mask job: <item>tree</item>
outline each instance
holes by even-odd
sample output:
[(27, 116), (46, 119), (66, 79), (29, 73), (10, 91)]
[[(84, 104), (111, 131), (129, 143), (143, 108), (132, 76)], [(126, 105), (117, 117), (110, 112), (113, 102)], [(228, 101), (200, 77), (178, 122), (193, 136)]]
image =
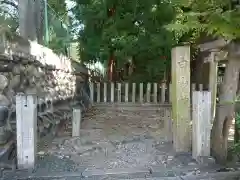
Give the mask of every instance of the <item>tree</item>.
[[(194, 1), (178, 0), (174, 0), (173, 4), (177, 12), (178, 12), (174, 21), (166, 26), (167, 29), (174, 31), (177, 37), (178, 41), (190, 41), (195, 45), (207, 36), (218, 38), (223, 38), (229, 40), (233, 42), (237, 42), (240, 37), (240, 12), (233, 3), (229, 0), (213, 0)], [(238, 78), (239, 70), (239, 62), (233, 59), (229, 59), (224, 76), (224, 83), (221, 89), (220, 98), (220, 103), (223, 103), (224, 105), (221, 109), (217, 109), (216, 116), (213, 125), (211, 137), (212, 145), (212, 154), (216, 159), (220, 163), (225, 163), (227, 158), (229, 128), (231, 123), (234, 116), (234, 106), (235, 102)], [(233, 52), (230, 48), (229, 52), (230, 56)]]
[(61, 53), (66, 55), (68, 54), (67, 49), (71, 40), (69, 35), (69, 19), (68, 12), (65, 0), (58, 0), (57, 2), (53, 0), (49, 0), (48, 3), (48, 14), (49, 28), (50, 40), (49, 44), (49, 48), (53, 49), (56, 53)]
[[(32, 0), (20, 1), (17, 4), (17, 0), (0, 0), (0, 19), (5, 28), (9, 28), (10, 31), (15, 34), (16, 32), (20, 34), (25, 38), (36, 41), (40, 44), (44, 44), (44, 37), (46, 36), (45, 25), (45, 14), (44, 10), (45, 4), (44, 5), (45, 0)], [(66, 44), (69, 44), (70, 39), (68, 33), (68, 13), (66, 5), (65, 0), (53, 1), (55, 0), (48, 0), (48, 16), (47, 16), (49, 24), (49, 29), (51, 37), (50, 42), (48, 46), (58, 53), (66, 54)]]
[(16, 31), (18, 27), (18, 17), (17, 6), (16, 1), (0, 0), (0, 29), (8, 29), (9, 32), (16, 32)]
[(133, 79), (144, 81), (158, 81), (162, 79), (165, 70), (170, 61), (170, 50), (175, 41), (173, 38), (173, 34), (165, 29), (163, 25), (170, 23), (174, 16), (174, 10), (169, 3), (163, 1), (147, 0), (137, 0), (129, 1), (125, 0), (120, 2), (116, 0), (88, 0), (82, 1), (76, 1), (77, 5), (74, 10), (74, 13), (77, 19), (80, 23), (84, 24), (84, 28), (80, 30), (78, 39), (80, 44), (79, 53), (82, 61), (96, 61), (107, 62), (113, 51), (117, 64), (118, 68), (121, 68), (128, 60), (131, 57), (135, 66)]
[[(240, 16), (240, 12), (234, 5), (231, 0), (207, 0), (199, 1), (193, 0), (195, 1), (181, 0), (173, 0), (172, 3), (175, 8), (176, 12), (178, 12), (173, 22), (166, 26), (168, 30), (175, 32), (176, 36), (180, 39), (185, 36), (184, 35), (188, 34), (187, 38), (188, 37), (194, 37), (192, 43), (196, 43), (202, 36), (210, 35), (212, 37), (219, 37), (224, 38), (230, 40), (236, 39), (240, 37), (240, 31), (239, 27), (240, 23), (239, 20)], [(185, 40), (189, 40), (192, 38), (188, 38)]]

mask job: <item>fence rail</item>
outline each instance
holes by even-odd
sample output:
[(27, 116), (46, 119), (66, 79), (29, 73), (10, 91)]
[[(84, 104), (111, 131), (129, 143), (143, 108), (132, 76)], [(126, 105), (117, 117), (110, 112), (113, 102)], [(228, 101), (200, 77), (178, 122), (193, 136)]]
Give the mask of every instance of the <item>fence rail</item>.
[[(156, 103), (154, 104), (160, 103), (162, 104), (171, 102), (170, 91), (171, 93), (171, 84), (161, 83), (130, 83), (126, 82), (126, 83), (101, 82), (96, 83), (92, 82), (91, 84), (90, 82), (90, 92), (91, 90), (90, 97), (92, 102), (97, 103), (112, 103), (116, 102), (135, 103)], [(191, 92), (196, 90), (201, 91), (205, 90), (203, 84), (191, 84)]]

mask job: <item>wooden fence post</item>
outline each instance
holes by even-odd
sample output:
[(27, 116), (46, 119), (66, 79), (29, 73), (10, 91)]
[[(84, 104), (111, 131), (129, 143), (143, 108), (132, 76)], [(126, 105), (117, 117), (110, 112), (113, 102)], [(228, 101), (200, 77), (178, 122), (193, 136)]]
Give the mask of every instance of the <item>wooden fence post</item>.
[(169, 96), (169, 103), (172, 103), (172, 84), (169, 84), (169, 90), (168, 88), (169, 92), (168, 90)]
[(154, 88), (153, 93), (154, 94), (153, 97), (153, 102), (156, 103), (158, 102), (158, 84), (156, 83), (154, 83), (154, 87), (152, 88)]
[(104, 86), (104, 96), (103, 94), (104, 98), (104, 101), (106, 104), (107, 100), (107, 95), (108, 97), (107, 92), (107, 88), (108, 90), (107, 85), (107, 83), (105, 81)]
[(211, 92), (205, 91), (194, 91), (192, 94), (192, 115), (193, 119), (192, 126), (192, 157), (197, 160), (198, 160), (199, 157), (204, 156), (210, 156), (210, 144), (211, 124)]
[(139, 99), (140, 103), (143, 103), (143, 83), (140, 83), (139, 88), (139, 92), (140, 90), (139, 95)]
[(114, 101), (114, 83), (111, 83), (111, 103), (115, 102)]
[(165, 103), (165, 95), (166, 89), (166, 85), (167, 84), (163, 83), (161, 85), (161, 103)]
[(151, 99), (151, 83), (147, 83), (147, 87), (146, 96), (146, 102), (149, 103), (150, 103)]
[(121, 91), (121, 83), (118, 83), (118, 95), (117, 93), (118, 102), (120, 103), (122, 98)]
[(98, 81), (97, 86), (97, 103), (100, 103), (101, 99), (101, 94), (100, 87), (101, 89), (101, 85)]
[(93, 104), (94, 100), (94, 83), (92, 81), (90, 84), (90, 99), (92, 102)]
[(16, 108), (17, 140), (17, 160), (18, 168), (21, 169), (30, 169), (34, 168), (36, 159), (37, 144), (37, 96), (33, 95), (17, 94), (16, 99)]
[(209, 75), (209, 90), (211, 93), (212, 104), (211, 107), (212, 115), (212, 119), (211, 121), (213, 122), (215, 118), (216, 108), (217, 89), (218, 80), (217, 82), (218, 76), (218, 62), (216, 61), (215, 54), (217, 52), (211, 52), (210, 66)]
[(73, 108), (73, 112), (72, 125), (72, 137), (80, 136), (81, 120), (81, 109), (79, 108)]
[(174, 136), (173, 141), (174, 149), (178, 152), (187, 152), (191, 150), (191, 128), (190, 124), (191, 120), (190, 105), (190, 46), (180, 46), (172, 49), (172, 86), (171, 90), (172, 110), (173, 120)]
[(136, 83), (132, 83), (132, 102), (135, 103), (136, 101)]
[(128, 95), (129, 91), (129, 84), (127, 83), (125, 83), (125, 102), (128, 102), (128, 97), (129, 93)]

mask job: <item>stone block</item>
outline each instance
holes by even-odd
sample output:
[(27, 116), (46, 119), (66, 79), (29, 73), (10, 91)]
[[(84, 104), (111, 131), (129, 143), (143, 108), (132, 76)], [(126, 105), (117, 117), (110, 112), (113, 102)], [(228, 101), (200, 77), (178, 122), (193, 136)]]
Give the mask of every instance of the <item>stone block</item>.
[(82, 173), (83, 177), (92, 179), (97, 178), (106, 177), (126, 178), (144, 178), (150, 176), (150, 172), (149, 169), (145, 168), (116, 168), (114, 169), (87, 169)]

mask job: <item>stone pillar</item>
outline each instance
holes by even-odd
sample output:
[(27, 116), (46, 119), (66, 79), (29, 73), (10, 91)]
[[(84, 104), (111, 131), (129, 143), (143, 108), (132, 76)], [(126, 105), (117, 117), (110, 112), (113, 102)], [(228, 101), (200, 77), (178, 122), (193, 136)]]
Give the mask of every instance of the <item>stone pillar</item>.
[(35, 9), (34, 7), (35, 1), (31, 0), (26, 0), (22, 1), (19, 1), (18, 7), (19, 15), (19, 26), (20, 36), (22, 36), (24, 38), (29, 39), (33, 41), (35, 41), (37, 37), (36, 36), (36, 23), (34, 19), (35, 17)]
[(195, 160), (199, 160), (200, 157), (209, 157), (210, 155), (210, 137), (212, 125), (211, 124), (211, 92), (207, 91), (193, 91), (192, 96), (192, 148), (192, 156)]
[(73, 112), (72, 127), (72, 137), (78, 137), (80, 136), (81, 120), (81, 109), (79, 108), (73, 108)]
[(172, 85), (171, 96), (172, 104), (173, 126), (173, 141), (174, 147), (177, 152), (186, 152), (190, 151), (191, 147), (191, 128), (190, 124), (191, 120), (190, 107), (190, 46), (180, 46), (172, 49)]
[(37, 146), (37, 98), (35, 95), (31, 95), (19, 94), (16, 97), (16, 108), (17, 130), (17, 156), (18, 168), (21, 169), (33, 169), (35, 165)]

